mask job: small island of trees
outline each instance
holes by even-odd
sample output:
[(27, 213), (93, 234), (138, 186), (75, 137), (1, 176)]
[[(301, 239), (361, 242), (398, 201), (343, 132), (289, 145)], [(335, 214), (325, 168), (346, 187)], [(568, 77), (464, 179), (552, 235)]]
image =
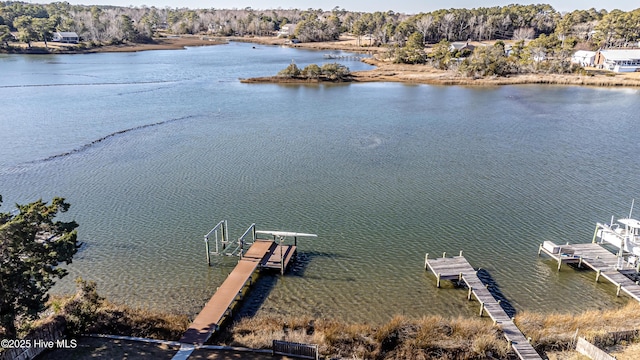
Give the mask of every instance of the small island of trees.
[(277, 77), (284, 78), (310, 80), (337, 81), (348, 81), (351, 77), (351, 73), (348, 67), (344, 65), (336, 63), (328, 63), (321, 66), (315, 64), (311, 64), (305, 67), (301, 70), (293, 61), (289, 66), (278, 73)]

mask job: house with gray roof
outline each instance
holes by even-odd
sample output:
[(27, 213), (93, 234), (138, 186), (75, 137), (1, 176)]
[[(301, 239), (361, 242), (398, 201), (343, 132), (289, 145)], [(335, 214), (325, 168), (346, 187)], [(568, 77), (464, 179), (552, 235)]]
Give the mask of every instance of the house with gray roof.
[(604, 69), (616, 72), (633, 72), (640, 71), (640, 49), (607, 49), (605, 50), (601, 50), (596, 53), (595, 64)]
[(58, 32), (60, 31), (53, 33), (53, 40), (51, 40), (55, 42), (68, 43), (72, 43), (77, 44), (79, 41), (79, 36), (74, 32)]

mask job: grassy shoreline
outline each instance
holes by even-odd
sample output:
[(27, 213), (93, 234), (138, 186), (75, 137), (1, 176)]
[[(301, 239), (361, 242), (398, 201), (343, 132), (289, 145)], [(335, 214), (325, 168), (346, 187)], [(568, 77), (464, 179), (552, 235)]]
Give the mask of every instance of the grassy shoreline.
[[(388, 61), (383, 61), (373, 57), (362, 60), (377, 68), (370, 70), (353, 72), (351, 82), (396, 82), (418, 84), (470, 86), (496, 86), (532, 84), (607, 87), (640, 87), (640, 72), (632, 73), (615, 73), (593, 69), (589, 69), (583, 74), (569, 74), (565, 75), (551, 74), (528, 74), (503, 77), (468, 78), (460, 75), (453, 71), (439, 70), (427, 65), (394, 64)], [(152, 44), (132, 44), (108, 45), (84, 49), (78, 49), (72, 46), (49, 42), (50, 52), (44, 51), (44, 44), (35, 43), (32, 52), (26, 51), (13, 53), (45, 53), (62, 54), (116, 52), (131, 52), (155, 50), (172, 50), (183, 49), (189, 46), (206, 46), (223, 44), (232, 41), (253, 43), (257, 45), (265, 45), (288, 46), (305, 49), (358, 52), (374, 55), (384, 53), (387, 49), (378, 47), (358, 46), (354, 37), (344, 37), (336, 41), (291, 44), (287, 45), (285, 39), (273, 37), (224, 37), (188, 36), (155, 38)], [(266, 82), (284, 82), (268, 76), (257, 80), (242, 79), (243, 82), (261, 83)]]
[[(308, 316), (259, 316), (235, 319), (211, 339), (212, 344), (253, 349), (269, 349), (273, 339), (318, 344), (323, 358), (392, 360), (399, 359), (517, 359), (506, 341), (499, 326), (494, 325), (489, 318), (444, 317), (435, 315), (418, 317), (396, 316), (383, 324), (350, 323), (335, 319), (316, 318)], [(99, 297), (93, 288), (85, 288), (74, 296), (53, 299), (51, 306), (53, 312), (48, 319), (65, 317), (68, 339), (77, 339), (82, 346), (75, 350), (59, 349), (49, 354), (47, 358), (92, 359), (101, 354), (123, 351), (142, 354), (140, 360), (152, 351), (171, 357), (177, 349), (171, 346), (121, 341), (110, 339), (84, 338), (80, 334), (106, 334), (174, 341), (178, 340), (191, 322), (187, 316), (137, 309), (111, 303)], [(619, 359), (633, 359), (640, 346), (640, 303), (630, 302), (623, 307), (605, 310), (592, 310), (577, 314), (559, 313), (545, 314), (522, 312), (514, 320), (539, 353), (544, 353), (551, 359), (578, 359), (572, 349), (576, 336), (581, 336), (617, 355)], [(610, 334), (631, 331), (632, 337), (620, 338)]]
[[(365, 58), (363, 62), (375, 66), (374, 70), (358, 71), (352, 73), (352, 82), (396, 82), (418, 84), (472, 86), (495, 86), (532, 84), (607, 87), (640, 87), (640, 72), (634, 73), (615, 73), (593, 69), (589, 69), (583, 74), (527, 74), (502, 77), (468, 78), (460, 75), (453, 71), (439, 70), (427, 65), (395, 64), (389, 61), (380, 60), (373, 56), (369, 58)], [(318, 50), (335, 50), (365, 53), (373, 55), (385, 53), (387, 49), (379, 47), (356, 46), (357, 40), (349, 37), (343, 37), (339, 40), (335, 41), (312, 43), (302, 43), (287, 45), (298, 48)], [(242, 41), (265, 45), (285, 45), (286, 40), (272, 37), (234, 38), (232, 36), (231, 41)]]

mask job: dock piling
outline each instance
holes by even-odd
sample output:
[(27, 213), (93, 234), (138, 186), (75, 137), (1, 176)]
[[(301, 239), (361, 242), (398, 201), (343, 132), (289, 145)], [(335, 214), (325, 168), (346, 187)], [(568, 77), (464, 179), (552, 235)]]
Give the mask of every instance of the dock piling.
[[(616, 296), (619, 296), (623, 292), (638, 301), (640, 301), (640, 286), (627, 276), (628, 273), (637, 272), (636, 266), (625, 263), (621, 263), (618, 257), (598, 243), (586, 243), (563, 246), (563, 253), (555, 253), (543, 247), (541, 251), (558, 262), (558, 267), (563, 263), (575, 263), (579, 267), (593, 269), (596, 273), (595, 280), (597, 284), (602, 276), (616, 287)], [(567, 256), (563, 255), (565, 251), (571, 256)]]
[(440, 287), (441, 280), (461, 281), (468, 287), (467, 300), (472, 302), (472, 295), (480, 304), (479, 316), (484, 318), (484, 312), (490, 318), (495, 326), (499, 326), (502, 330), (505, 337), (520, 359), (525, 360), (542, 359), (539, 355), (516, 326), (512, 318), (508, 316), (500, 304), (486, 288), (478, 276), (478, 271), (471, 266), (463, 256), (455, 256), (432, 259), (424, 258), (427, 263), (428, 270), (436, 276), (437, 280), (437, 286)]

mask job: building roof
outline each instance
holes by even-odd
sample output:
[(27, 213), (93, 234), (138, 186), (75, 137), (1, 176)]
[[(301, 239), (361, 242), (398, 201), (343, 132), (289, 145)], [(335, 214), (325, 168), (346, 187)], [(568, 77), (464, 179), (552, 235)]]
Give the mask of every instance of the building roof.
[(65, 37), (78, 37), (77, 33), (75, 32), (57, 32), (60, 36)]
[(619, 61), (632, 60), (636, 60), (640, 59), (640, 49), (616, 49), (610, 50), (601, 50), (600, 53), (604, 56), (606, 60)]
[(467, 42), (454, 42), (450, 44), (450, 48), (453, 49), (457, 50), (468, 49), (473, 49), (476, 47), (472, 45), (471, 45)]
[(595, 51), (591, 51), (579, 50), (572, 55), (575, 57), (592, 57), (596, 55), (596, 53)]

